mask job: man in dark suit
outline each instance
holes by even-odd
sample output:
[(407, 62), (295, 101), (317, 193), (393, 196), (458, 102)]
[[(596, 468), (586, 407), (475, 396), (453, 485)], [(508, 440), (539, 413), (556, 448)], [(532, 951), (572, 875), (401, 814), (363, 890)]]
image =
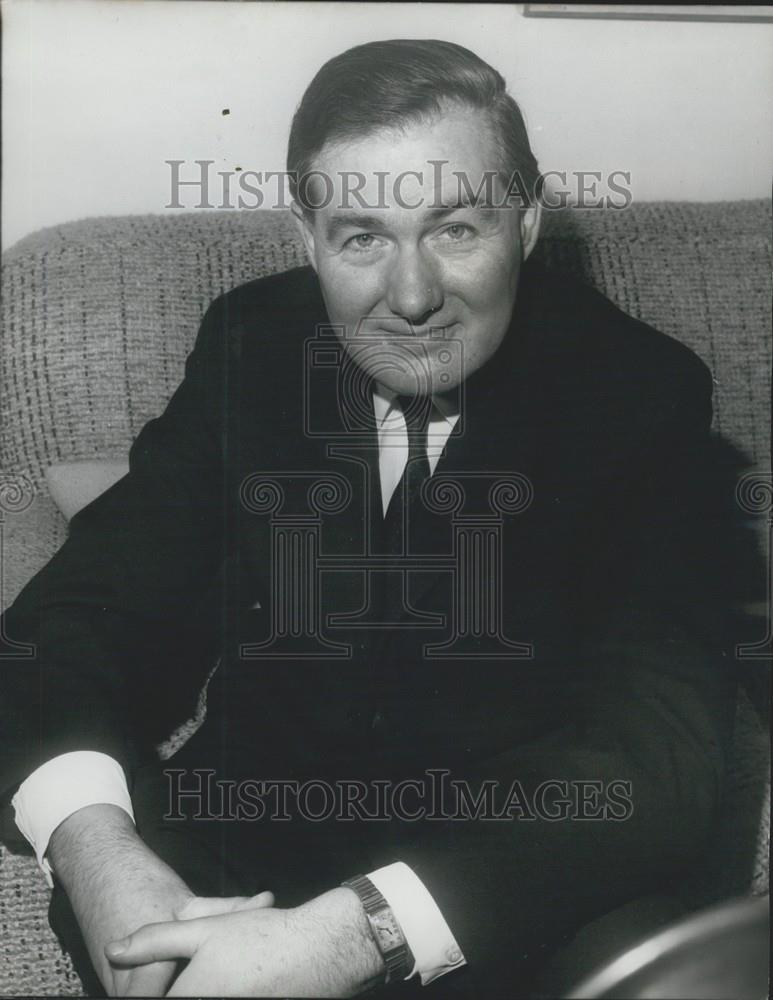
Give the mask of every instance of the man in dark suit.
[[(171, 994), (351, 996), (381, 982), (443, 980), (445, 991), (514, 995), (578, 927), (674, 878), (708, 833), (720, 791), (733, 703), (721, 595), (710, 571), (717, 561), (708, 458), (711, 378), (688, 349), (627, 317), (595, 292), (546, 273), (529, 260), (538, 236), (537, 169), (519, 112), (498, 74), (466, 49), (448, 43), (399, 41), (360, 46), (332, 60), (314, 78), (294, 119), (288, 155), (297, 218), (313, 266), (237, 287), (210, 306), (180, 386), (163, 415), (146, 426), (132, 448), (130, 474), (72, 520), (69, 541), (8, 612), (6, 634), (36, 643), (35, 661), (11, 663), (4, 675), (4, 788), (14, 795), (17, 822), (55, 882), (53, 920), (75, 953), (84, 948), (109, 994), (162, 995), (181, 959), (189, 959)], [(145, 756), (148, 739), (192, 704), (214, 660), (206, 721), (163, 772)]]

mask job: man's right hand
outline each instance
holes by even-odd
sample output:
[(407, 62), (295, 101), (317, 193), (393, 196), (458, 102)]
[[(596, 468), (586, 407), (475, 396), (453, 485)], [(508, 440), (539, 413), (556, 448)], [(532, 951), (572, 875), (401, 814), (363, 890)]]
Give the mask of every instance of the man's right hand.
[(129, 815), (117, 806), (99, 804), (80, 809), (59, 825), (50, 839), (48, 855), (55, 874), (67, 893), (96, 971), (108, 996), (164, 996), (175, 973), (175, 962), (158, 962), (128, 970), (113, 968), (105, 957), (104, 948), (108, 942), (125, 936), (144, 924), (175, 919), (195, 897), (182, 879), (145, 844), (139, 836)]
[(161, 997), (165, 995), (176, 970), (176, 961), (156, 962), (130, 969), (113, 967), (106, 959), (104, 949), (108, 942), (126, 936), (147, 923), (208, 917), (248, 908), (272, 907), (275, 899), (269, 891), (250, 897), (207, 898), (195, 896), (181, 878), (141, 840), (129, 815), (118, 806), (101, 804), (86, 807), (74, 813), (59, 825), (50, 839), (48, 855), (55, 874), (67, 893), (94, 967), (108, 996), (130, 997), (134, 996)]

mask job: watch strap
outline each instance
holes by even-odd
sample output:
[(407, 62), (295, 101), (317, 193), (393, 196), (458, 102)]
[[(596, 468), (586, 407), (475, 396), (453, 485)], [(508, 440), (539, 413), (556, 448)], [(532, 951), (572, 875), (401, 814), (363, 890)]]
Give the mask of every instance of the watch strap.
[[(372, 936), (383, 958), (386, 968), (386, 976), (385, 983), (408, 978), (414, 967), (415, 960), (402, 928), (387, 900), (371, 880), (366, 876), (360, 875), (345, 881), (341, 885), (353, 890), (359, 897), (367, 918)], [(394, 926), (398, 929), (401, 940), (394, 943), (385, 943), (380, 928), (375, 918), (381, 911), (388, 911)]]

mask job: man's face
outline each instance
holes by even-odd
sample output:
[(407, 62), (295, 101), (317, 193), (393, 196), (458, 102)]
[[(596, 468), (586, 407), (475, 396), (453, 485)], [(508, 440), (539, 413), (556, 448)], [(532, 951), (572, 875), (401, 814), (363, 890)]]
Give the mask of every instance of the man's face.
[(506, 193), (498, 176), (491, 184), (493, 199), (465, 197), (457, 175), (465, 176), (474, 194), (487, 171), (491, 174), (501, 168), (497, 148), (479, 111), (456, 107), (428, 121), (324, 147), (312, 167), (332, 180), (332, 189), (310, 186), (310, 201), (328, 204), (298, 219), (314, 267), (317, 272), (331, 323), (340, 326), (345, 348), (358, 365), (395, 392), (411, 395), (450, 391), (494, 355), (508, 327), (515, 302), (521, 262), (536, 241), (538, 220), (536, 208), (521, 212), (516, 201), (498, 208)]

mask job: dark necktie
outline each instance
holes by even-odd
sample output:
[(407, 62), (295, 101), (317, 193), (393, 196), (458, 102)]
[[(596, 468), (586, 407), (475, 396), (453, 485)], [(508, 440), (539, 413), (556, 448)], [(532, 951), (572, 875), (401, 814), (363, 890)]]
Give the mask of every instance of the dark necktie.
[(410, 548), (409, 537), (414, 534), (420, 522), (423, 506), (420, 496), (421, 486), (431, 473), (427, 456), (427, 431), (432, 405), (430, 397), (412, 397), (398, 396), (397, 401), (401, 408), (406, 423), (408, 438), (408, 457), (400, 480), (390, 500), (384, 521), (385, 550), (390, 554), (396, 556), (402, 555)]
[(376, 590), (382, 621), (394, 624), (402, 618), (405, 608), (407, 581), (405, 570), (401, 565), (403, 556), (414, 550), (415, 540), (419, 537), (422, 511), (421, 484), (429, 477), (430, 471), (426, 452), (427, 442), (427, 430), (432, 403), (429, 397), (396, 397), (405, 418), (408, 435), (408, 456), (401, 478), (392, 494), (382, 526), (382, 551), (388, 558), (393, 568), (381, 570), (377, 575)]

